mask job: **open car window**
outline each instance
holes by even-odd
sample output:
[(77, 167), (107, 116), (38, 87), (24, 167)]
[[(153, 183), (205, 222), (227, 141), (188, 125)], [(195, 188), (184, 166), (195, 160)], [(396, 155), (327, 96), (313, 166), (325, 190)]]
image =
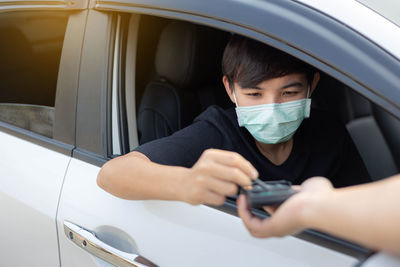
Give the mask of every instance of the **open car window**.
[[(130, 96), (126, 101), (126, 110), (130, 111), (128, 118), (135, 114), (135, 119), (128, 119), (129, 147), (124, 151), (131, 151), (139, 145), (168, 136), (190, 124), (196, 116), (212, 105), (217, 105), (223, 108), (234, 107), (222, 86), (220, 66), (223, 50), (232, 33), (218, 29), (185, 21), (146, 15), (139, 15), (133, 14), (130, 19), (136, 23), (129, 23), (127, 41), (127, 59), (125, 72), (129, 77), (125, 76), (126, 81), (130, 79), (125, 88), (125, 96)], [(399, 120), (373, 102), (358, 93), (347, 85), (320, 70), (321, 79), (312, 101), (314, 107), (326, 110), (340, 120), (346, 127), (363, 161), (372, 180), (378, 180), (389, 176), (398, 173), (400, 164), (395, 135), (399, 133)], [(207, 56), (203, 56), (199, 72), (189, 73), (184, 67), (190, 60), (179, 46), (178, 35), (174, 31), (177, 27), (191, 32), (194, 28), (207, 36), (205, 43), (211, 44), (212, 47), (205, 45), (201, 46), (204, 50)], [(224, 206), (216, 208), (226, 212), (236, 215), (236, 205), (233, 199), (228, 199)], [(321, 237), (319, 233), (313, 232), (312, 237), (301, 235), (299, 237), (306, 240), (313, 240), (315, 236)], [(269, 216), (264, 211), (258, 210), (260, 216)], [(368, 253), (367, 249), (359, 248), (359, 250)], [(325, 240), (333, 238), (322, 235)], [(337, 241), (340, 245), (344, 241)]]
[[(135, 45), (136, 50), (135, 85), (129, 89), (134, 90), (136, 119), (137, 141), (141, 144), (170, 135), (190, 124), (196, 116), (212, 105), (218, 105), (224, 108), (228, 108), (233, 106), (222, 85), (221, 62), (223, 50), (232, 33), (186, 22), (144, 15), (138, 19), (138, 25), (135, 33), (137, 37)], [(312, 107), (327, 111), (337, 117), (346, 127), (358, 150), (371, 178), (377, 180), (397, 173), (399, 169), (399, 159), (396, 152), (392, 135), (397, 131), (396, 125), (397, 119), (347, 86), (321, 71), (321, 79), (312, 99)], [(193, 48), (192, 52), (207, 59), (201, 62), (191, 53), (192, 58), (181, 51), (187, 48)], [(185, 41), (190, 39), (185, 33), (198, 33), (198, 38), (192, 40), (192, 44), (185, 47)], [(198, 64), (192, 68), (197, 71), (190, 72), (185, 64)], [(386, 122), (394, 120), (392, 125)], [(207, 37), (202, 39), (202, 33)], [(130, 43), (128, 47), (134, 45)]]

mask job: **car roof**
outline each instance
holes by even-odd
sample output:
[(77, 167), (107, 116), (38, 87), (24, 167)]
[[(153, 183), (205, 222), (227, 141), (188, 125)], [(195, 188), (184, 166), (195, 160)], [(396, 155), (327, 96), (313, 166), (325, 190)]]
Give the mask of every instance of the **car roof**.
[(390, 7), (398, 11), (400, 8), (400, 2), (397, 0), (384, 0), (385, 4), (381, 3), (380, 5), (375, 4), (371, 4), (371, 1), (363, 0), (358, 1), (354, 0), (339, 0), (331, 1), (309, 0), (294, 0), (295, 2), (299, 2), (331, 17), (361, 34), (379, 46), (398, 59), (400, 59), (400, 26), (395, 23), (400, 22), (400, 13), (393, 13), (388, 11)]
[(399, 14), (400, 6), (400, 1), (396, 0), (378, 0), (380, 1), (372, 0), (356, 0), (359, 2), (365, 5), (381, 15), (396, 24), (400, 27), (400, 12)]

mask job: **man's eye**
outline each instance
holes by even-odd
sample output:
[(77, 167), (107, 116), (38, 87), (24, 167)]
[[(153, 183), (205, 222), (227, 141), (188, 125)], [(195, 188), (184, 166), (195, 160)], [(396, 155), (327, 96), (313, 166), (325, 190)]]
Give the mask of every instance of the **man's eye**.
[(295, 91), (286, 91), (281, 94), (284, 96), (292, 96), (297, 94), (299, 92)]
[(261, 96), (261, 93), (254, 92), (256, 93), (248, 93), (247, 95), (256, 97)]

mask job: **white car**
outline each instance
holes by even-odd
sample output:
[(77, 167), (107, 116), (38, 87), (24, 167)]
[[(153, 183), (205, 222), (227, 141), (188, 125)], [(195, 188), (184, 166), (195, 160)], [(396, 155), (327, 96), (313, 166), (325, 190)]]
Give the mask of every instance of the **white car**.
[[(400, 259), (395, 256), (375, 251), (333, 236), (309, 229), (297, 235), (282, 238), (258, 239), (251, 237), (237, 215), (235, 202), (229, 198), (221, 208), (203, 205), (196, 206), (170, 201), (129, 201), (114, 197), (97, 186), (96, 179), (100, 168), (107, 160), (130, 151), (141, 143), (170, 134), (190, 123), (191, 119), (210, 104), (229, 105), (221, 87), (219, 65), (223, 48), (230, 33), (237, 33), (253, 38), (284, 51), (316, 67), (323, 73), (320, 87), (313, 98), (313, 103), (334, 112), (346, 125), (372, 177), (379, 180), (400, 171), (400, 1), (339, 0), (335, 1), (300, 0), (167, 0), (48, 0), (38, 1), (0, 0), (0, 179), (0, 266), (172, 266), (400, 266)], [(169, 77), (159, 71), (159, 64), (170, 67)], [(254, 210), (260, 216), (268, 216), (265, 212)], [(197, 72), (190, 72), (191, 63), (196, 67)], [(190, 82), (182, 82), (183, 77), (189, 77)]]

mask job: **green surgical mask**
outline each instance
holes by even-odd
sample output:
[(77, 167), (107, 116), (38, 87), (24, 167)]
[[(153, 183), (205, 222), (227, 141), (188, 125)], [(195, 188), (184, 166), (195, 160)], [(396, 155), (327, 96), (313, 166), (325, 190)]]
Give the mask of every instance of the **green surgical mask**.
[(254, 138), (260, 142), (268, 144), (275, 144), (287, 141), (292, 137), (300, 125), (304, 118), (308, 118), (310, 114), (311, 99), (308, 99), (309, 87), (307, 93), (307, 98), (299, 100), (282, 103), (277, 103), (240, 107), (237, 104), (235, 93), (233, 90), (233, 94), (236, 104), (236, 110), (239, 126), (244, 126), (251, 134)]

